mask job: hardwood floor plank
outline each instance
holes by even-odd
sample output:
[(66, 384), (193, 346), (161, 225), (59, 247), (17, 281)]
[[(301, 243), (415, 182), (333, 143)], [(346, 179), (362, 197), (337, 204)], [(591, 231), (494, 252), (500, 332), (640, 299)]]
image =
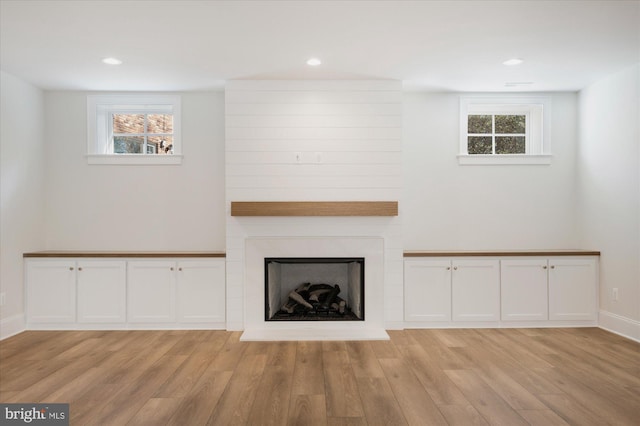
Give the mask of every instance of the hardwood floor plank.
[(328, 423), (327, 421), (328, 426), (367, 426), (368, 424), (366, 418), (362, 417), (328, 417)]
[(365, 416), (369, 425), (408, 425), (399, 405), (396, 400), (389, 384), (385, 378), (356, 378), (360, 397), (364, 410)]
[(447, 370), (446, 373), (463, 393), (480, 414), (492, 425), (519, 426), (526, 426), (527, 422), (514, 410), (480, 378), (473, 371), (467, 370)]
[(129, 426), (154, 426), (167, 424), (179, 405), (183, 400), (180, 398), (150, 398), (127, 424)]
[(518, 410), (518, 413), (532, 426), (569, 426), (569, 424), (559, 416), (551, 410), (547, 409), (542, 410)]
[(328, 417), (364, 417), (364, 412), (358, 389), (356, 379), (350, 364), (346, 350), (338, 351), (323, 351), (323, 370), (325, 381), (325, 387)]
[(549, 407), (559, 416), (568, 423), (572, 425), (589, 426), (600, 426), (610, 424), (615, 424), (622, 426), (624, 423), (612, 423), (605, 421), (605, 419), (589, 410), (569, 396), (564, 394), (556, 394), (552, 395), (541, 395), (539, 396), (545, 404)]
[(120, 387), (118, 391), (102, 405), (101, 409), (91, 412), (89, 416), (77, 422), (86, 425), (125, 424), (131, 419), (153, 394), (158, 387), (183, 363), (186, 358), (185, 356), (163, 356), (137, 376), (138, 380), (129, 382), (125, 385)]
[(267, 360), (267, 354), (244, 354), (233, 373), (225, 390), (216, 408), (209, 419), (208, 424), (215, 425), (246, 425), (249, 418), (249, 415), (257, 393), (261, 378), (266, 366)]
[(292, 396), (305, 395), (309, 396), (316, 395), (325, 395), (322, 349), (322, 343), (315, 341), (301, 341), (297, 343), (295, 364), (291, 392)]
[(374, 377), (378, 378), (385, 377), (376, 357), (368, 341), (348, 341), (346, 345), (350, 363), (356, 378), (365, 378)]
[(485, 367), (472, 370), (477, 374), (477, 376), (486, 383), (504, 400), (515, 410), (527, 409), (534, 410), (543, 410), (547, 408), (542, 402), (510, 376), (510, 375), (498, 367), (493, 365), (486, 365)]
[(393, 359), (392, 358), (379, 360), (385, 375), (390, 385), (396, 400), (400, 406), (406, 420), (409, 425), (448, 425), (440, 411), (416, 377), (407, 365), (400, 359)]
[(470, 404), (465, 406), (455, 405), (442, 405), (438, 407), (447, 421), (448, 425), (453, 426), (487, 426), (489, 425), (478, 411)]
[(178, 408), (170, 419), (167, 424), (179, 426), (186, 425), (202, 425), (207, 424), (228, 384), (233, 373), (228, 371), (207, 370), (189, 393), (183, 398)]
[(434, 402), (438, 405), (449, 405), (468, 406), (469, 402), (441, 368), (438, 367), (438, 363), (432, 359), (429, 353), (420, 345), (410, 345), (401, 347), (402, 358), (411, 369)]
[(260, 396), (254, 399), (254, 403), (250, 412), (248, 424), (263, 425), (286, 425), (288, 417), (288, 413), (290, 402), (290, 392), (293, 367), (287, 368), (267, 368), (263, 374), (256, 394)]
[(326, 408), (326, 404), (324, 394), (319, 394), (315, 395), (296, 395), (292, 396), (289, 411), (288, 426), (323, 426), (327, 425)]
[(101, 331), (28, 331), (0, 341), (0, 402), (69, 402), (71, 424), (90, 425), (156, 424), (187, 425), (237, 425), (290, 424), (365, 425), (369, 424), (470, 425), (594, 425), (636, 426), (640, 417), (640, 344), (599, 329), (536, 329), (392, 330), (389, 341), (263, 342), (239, 342), (240, 332), (213, 330)]
[(211, 363), (213, 359), (212, 354), (207, 354), (193, 351), (187, 358), (183, 364), (155, 391), (154, 398), (180, 398), (186, 396), (200, 378), (203, 373)]
[(236, 367), (244, 352), (249, 345), (239, 340), (242, 333), (240, 332), (231, 332), (222, 348), (217, 354), (212, 363), (213, 368), (218, 371), (233, 371)]

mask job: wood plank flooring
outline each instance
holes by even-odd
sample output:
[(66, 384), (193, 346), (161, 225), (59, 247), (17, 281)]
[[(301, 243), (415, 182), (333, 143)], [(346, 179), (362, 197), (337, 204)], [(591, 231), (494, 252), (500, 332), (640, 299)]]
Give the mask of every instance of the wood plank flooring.
[(240, 332), (212, 331), (28, 331), (0, 342), (0, 402), (70, 402), (71, 425), (503, 425), (640, 425), (640, 344), (596, 328), (573, 329), (474, 329), (390, 331), (391, 341), (262, 342), (239, 342)]

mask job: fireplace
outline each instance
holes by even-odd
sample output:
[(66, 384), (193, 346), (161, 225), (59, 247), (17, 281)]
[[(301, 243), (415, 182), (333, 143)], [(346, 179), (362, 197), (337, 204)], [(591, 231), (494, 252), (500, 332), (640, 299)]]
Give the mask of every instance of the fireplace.
[[(241, 337), (243, 341), (260, 340), (385, 340), (390, 339), (384, 328), (385, 307), (384, 302), (384, 238), (351, 236), (347, 237), (314, 236), (310, 237), (283, 237), (263, 236), (244, 239), (244, 259), (243, 268), (244, 286), (243, 292), (236, 294), (230, 293), (230, 298), (239, 297), (243, 301), (244, 331)], [(351, 274), (360, 276), (361, 294), (355, 300), (360, 300), (359, 305), (348, 293), (346, 279), (329, 276), (295, 278), (293, 288), (308, 282), (340, 286), (340, 299), (350, 300), (351, 311), (361, 314), (360, 320), (265, 320), (265, 310), (268, 299), (265, 282), (268, 269), (266, 265), (270, 260), (280, 261), (281, 267), (295, 259), (302, 259), (308, 270), (315, 267), (314, 263), (329, 265), (333, 268), (349, 268), (349, 264), (355, 262), (362, 265), (359, 271), (357, 267), (351, 265)], [(271, 304), (279, 309), (282, 299)], [(227, 262), (229, 269), (236, 266), (231, 262)], [(353, 284), (359, 280), (350, 279)], [(337, 265), (330, 265), (335, 261)], [(281, 294), (287, 290), (280, 290)]]
[(364, 263), (364, 258), (265, 258), (265, 321), (364, 321)]

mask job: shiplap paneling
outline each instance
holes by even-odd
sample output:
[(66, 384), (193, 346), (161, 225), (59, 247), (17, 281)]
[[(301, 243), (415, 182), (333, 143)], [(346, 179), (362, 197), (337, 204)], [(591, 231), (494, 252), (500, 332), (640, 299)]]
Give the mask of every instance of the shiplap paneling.
[(401, 217), (230, 217), (230, 201), (400, 201), (402, 185), (401, 160), (402, 95), (400, 82), (375, 80), (321, 81), (261, 81), (237, 80), (228, 82), (225, 95), (226, 151), (227, 247), (228, 325), (229, 329), (241, 329), (244, 316), (244, 244), (247, 237), (381, 237), (385, 239), (385, 323), (392, 325), (403, 321)]

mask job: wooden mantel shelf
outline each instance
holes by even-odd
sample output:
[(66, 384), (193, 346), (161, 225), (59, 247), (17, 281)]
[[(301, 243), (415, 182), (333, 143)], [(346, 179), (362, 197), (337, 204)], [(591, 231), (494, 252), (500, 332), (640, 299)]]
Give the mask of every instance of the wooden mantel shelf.
[(231, 202), (231, 216), (398, 216), (398, 201), (356, 201), (330, 202), (326, 202)]

